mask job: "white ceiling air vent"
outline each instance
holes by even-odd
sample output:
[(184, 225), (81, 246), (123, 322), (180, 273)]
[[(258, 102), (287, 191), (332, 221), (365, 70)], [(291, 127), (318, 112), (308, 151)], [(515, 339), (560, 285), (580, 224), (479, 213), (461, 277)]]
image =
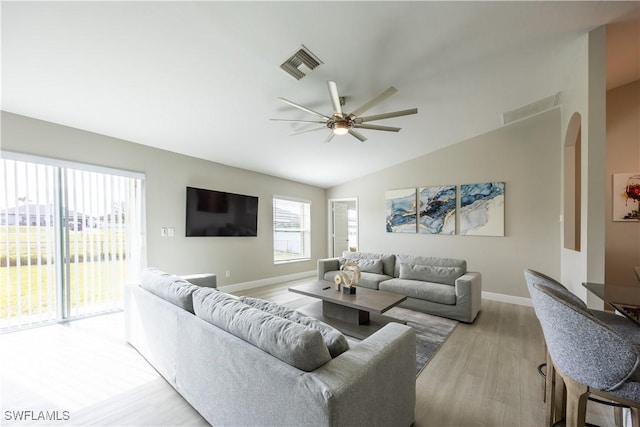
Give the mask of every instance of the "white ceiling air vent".
[(291, 76), (297, 80), (300, 80), (323, 62), (303, 45), (302, 48), (285, 61), (280, 67)]
[(560, 105), (561, 99), (561, 91), (555, 94), (541, 99), (534, 102), (504, 113), (502, 114), (503, 125), (505, 125), (521, 120), (552, 109)]

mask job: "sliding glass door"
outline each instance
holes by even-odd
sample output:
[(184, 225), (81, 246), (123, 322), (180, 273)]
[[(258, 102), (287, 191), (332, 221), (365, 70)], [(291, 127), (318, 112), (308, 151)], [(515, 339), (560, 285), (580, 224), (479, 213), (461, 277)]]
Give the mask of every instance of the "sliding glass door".
[(144, 231), (143, 189), (144, 180), (142, 175), (73, 164), (52, 163), (22, 160), (20, 155), (19, 160), (5, 157), (0, 164), (0, 174), (3, 183), (0, 187), (0, 227), (2, 248), (0, 248), (0, 329), (5, 331), (122, 309), (123, 284), (136, 277), (143, 265)]
[(55, 285), (58, 275), (54, 263), (54, 259), (60, 259), (59, 248), (59, 230), (56, 211), (58, 188), (58, 172), (55, 167), (39, 164), (2, 160), (1, 170), (2, 182), (1, 194), (0, 225), (2, 233), (2, 249), (0, 263), (2, 286), (0, 298), (1, 328), (55, 321), (58, 304)]

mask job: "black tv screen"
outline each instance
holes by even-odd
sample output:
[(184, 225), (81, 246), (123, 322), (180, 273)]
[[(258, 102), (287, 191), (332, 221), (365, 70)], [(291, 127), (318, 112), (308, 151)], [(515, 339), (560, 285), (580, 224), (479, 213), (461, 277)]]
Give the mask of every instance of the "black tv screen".
[(187, 187), (186, 202), (186, 237), (205, 236), (257, 236), (258, 197), (210, 190)]

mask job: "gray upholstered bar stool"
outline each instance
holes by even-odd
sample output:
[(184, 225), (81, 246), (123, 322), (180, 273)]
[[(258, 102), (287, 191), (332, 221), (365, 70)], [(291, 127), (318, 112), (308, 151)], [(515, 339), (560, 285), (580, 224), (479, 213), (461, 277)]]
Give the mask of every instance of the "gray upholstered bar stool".
[[(580, 309), (586, 310), (608, 326), (620, 334), (634, 345), (640, 346), (640, 327), (630, 320), (622, 316), (612, 313), (604, 311), (588, 309), (587, 305), (579, 298), (558, 281), (540, 272), (527, 268), (524, 272), (525, 279), (531, 296), (532, 290), (532, 286), (536, 283), (542, 284), (563, 294), (568, 302)], [(546, 362), (541, 366), (546, 365), (544, 399), (545, 397), (545, 416), (547, 425), (553, 424), (561, 419), (565, 403), (564, 399), (563, 386), (562, 381), (556, 381), (556, 376), (554, 367), (550, 360), (548, 353), (545, 348)], [(619, 408), (615, 411), (616, 425), (622, 426), (622, 412)]]
[(640, 327), (632, 321), (625, 317), (611, 312), (589, 309), (585, 303), (558, 281), (542, 273), (529, 269), (525, 269), (524, 274), (530, 294), (531, 294), (531, 286), (535, 283), (540, 283), (553, 289), (565, 295), (569, 302), (588, 311), (597, 318), (622, 335), (629, 341), (636, 345), (640, 346)]
[[(564, 416), (565, 399), (564, 386), (561, 379), (558, 382), (554, 367), (547, 350), (545, 341), (544, 351), (545, 355), (545, 362), (538, 367), (538, 371), (544, 375), (545, 380), (543, 397), (545, 404), (545, 425), (548, 427), (562, 420)], [(533, 289), (534, 283), (542, 283), (566, 294), (568, 299), (572, 300), (575, 305), (584, 305), (583, 301), (581, 300), (560, 283), (548, 276), (532, 269), (525, 269), (524, 275), (530, 296), (536, 291)], [(542, 367), (546, 367), (546, 372), (542, 373)], [(535, 304), (533, 309), (536, 310)]]
[(585, 420), (588, 395), (594, 394), (609, 400), (618, 402), (630, 407), (634, 427), (640, 427), (640, 353), (634, 345), (597, 318), (589, 311), (576, 306), (566, 295), (550, 287), (536, 283), (531, 290), (532, 302), (541, 325), (550, 357), (556, 371), (563, 380), (567, 390), (566, 425), (570, 427), (585, 426)]

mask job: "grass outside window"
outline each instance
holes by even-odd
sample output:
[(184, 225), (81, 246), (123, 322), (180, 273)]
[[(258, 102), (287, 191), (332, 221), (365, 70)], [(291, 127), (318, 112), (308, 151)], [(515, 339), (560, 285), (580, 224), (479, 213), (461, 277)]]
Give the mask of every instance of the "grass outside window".
[[(59, 273), (54, 263), (53, 228), (44, 226), (27, 226), (1, 225), (0, 229), (4, 237), (4, 244), (0, 248), (0, 280), (2, 284), (0, 292), (0, 318), (5, 323), (9, 319), (21, 316), (39, 316), (45, 318), (56, 312), (55, 275)], [(116, 230), (91, 229), (77, 232), (71, 231), (69, 236), (70, 260), (69, 266), (70, 300), (71, 313), (102, 310), (118, 304), (122, 297), (123, 285), (126, 275), (126, 256), (123, 243), (124, 231)]]

